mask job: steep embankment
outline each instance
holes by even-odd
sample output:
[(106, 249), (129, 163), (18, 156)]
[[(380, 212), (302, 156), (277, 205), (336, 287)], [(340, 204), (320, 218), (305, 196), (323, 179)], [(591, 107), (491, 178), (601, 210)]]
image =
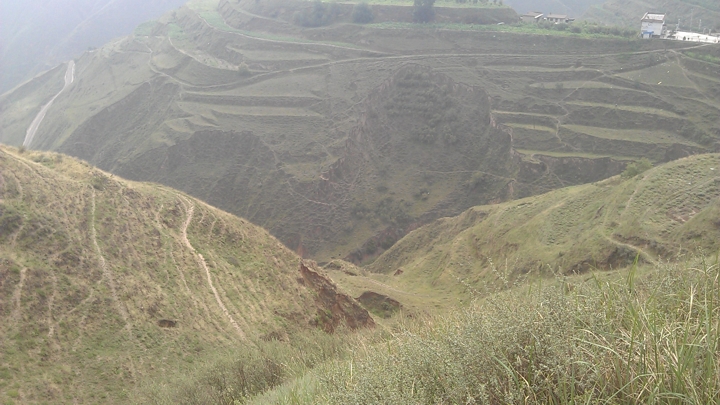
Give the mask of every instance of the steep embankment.
[[(150, 184), (134, 183), (106, 174), (72, 158), (54, 153), (18, 152), (3, 146), (0, 150), (0, 353), (0, 400), (27, 403), (121, 403), (139, 382), (169, 373), (181, 373), (194, 367), (193, 363), (231, 347), (253, 345), (253, 341), (272, 334), (286, 336), (303, 329), (320, 327), (330, 331), (342, 323), (354, 328), (374, 325), (367, 312), (318, 272), (300, 264), (300, 259), (264, 230), (171, 189)], [(312, 282), (307, 280), (309, 271), (314, 275)]]
[[(84, 159), (99, 167), (131, 179), (158, 182), (181, 190), (268, 229), (292, 250), (323, 262), (338, 257), (366, 263), (407, 232), (438, 217), (456, 215), (471, 206), (522, 197), (560, 187), (594, 181), (620, 172), (627, 162), (644, 156), (658, 162), (715, 150), (720, 133), (714, 59), (698, 60), (696, 44), (558, 35), (537, 35), (480, 30), (470, 26), (437, 29), (341, 24), (307, 30), (271, 16), (259, 16), (249, 2), (194, 1), (153, 24), (145, 25), (133, 35), (77, 58), (77, 80), (54, 101), (34, 139), (32, 148), (61, 151)], [(13, 115), (1, 114), (0, 136), (8, 142), (21, 139), (28, 125), (21, 128)]]
[(585, 272), (591, 269), (619, 269), (636, 261), (652, 263), (682, 258), (682, 254), (700, 249), (710, 252), (716, 251), (720, 245), (720, 155), (712, 154), (686, 158), (662, 165), (628, 180), (616, 177), (601, 182), (558, 190), (542, 195), (496, 205), (475, 207), (457, 217), (438, 220), (409, 234), (369, 266), (370, 271), (392, 274), (391, 285), (410, 291), (427, 289), (461, 292), (484, 291), (488, 285), (512, 283), (515, 278), (540, 274)]

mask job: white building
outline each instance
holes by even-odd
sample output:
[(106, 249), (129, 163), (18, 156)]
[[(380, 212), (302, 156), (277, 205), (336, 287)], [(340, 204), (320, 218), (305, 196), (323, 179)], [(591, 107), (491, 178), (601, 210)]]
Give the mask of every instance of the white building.
[(567, 15), (561, 14), (548, 14), (545, 18), (546, 21), (553, 23), (566, 23), (570, 22), (570, 20)]
[(527, 13), (520, 16), (521, 21), (525, 23), (537, 23), (542, 20), (543, 14), (544, 13), (533, 11)]
[(660, 37), (664, 34), (665, 28), (665, 19), (666, 15), (659, 13), (653, 13), (647, 12), (644, 16), (641, 21), (641, 37), (646, 38)]

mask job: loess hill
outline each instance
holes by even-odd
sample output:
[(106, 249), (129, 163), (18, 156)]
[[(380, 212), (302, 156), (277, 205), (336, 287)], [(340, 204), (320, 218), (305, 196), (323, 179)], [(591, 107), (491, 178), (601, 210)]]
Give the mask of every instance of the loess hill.
[[(490, 25), (443, 24), (431, 27), (386, 22), (368, 25), (350, 24), (344, 5), (331, 25), (303, 29), (293, 16), (311, 3), (289, 1), (282, 14), (272, 13), (274, 0), (194, 1), (157, 21), (141, 25), (134, 35), (84, 54), (76, 60), (76, 81), (56, 99), (29, 147), (67, 153), (125, 178), (166, 184), (264, 227), (295, 252), (324, 262), (339, 257), (361, 264), (371, 261), (409, 231), (440, 217), (457, 215), (472, 206), (521, 198), (566, 186), (596, 181), (620, 173), (628, 162), (645, 156), (658, 163), (693, 154), (715, 151), (720, 134), (717, 118), (720, 113), (719, 49), (680, 42), (645, 41), (569, 34), (546, 35), (493, 31), (497, 20), (516, 18), (508, 7), (468, 8), (460, 11)], [(19, 146), (36, 112), (62, 85), (62, 66), (0, 98), (0, 141)], [(380, 20), (393, 12), (397, 21), (411, 14), (411, 7), (372, 5)], [(453, 21), (453, 8), (437, 11), (442, 21)]]
[(93, 168), (88, 164), (57, 153), (19, 152), (12, 148), (0, 146), (0, 353), (0, 402), (9, 403), (126, 403), (134, 388), (154, 379), (187, 372), (223, 350), (236, 350), (268, 337), (283, 339), (303, 330), (320, 328), (329, 332), (341, 324), (354, 328), (374, 325), (367, 312), (316, 270), (300, 265), (300, 259), (264, 230), (177, 191), (159, 185), (127, 181)]

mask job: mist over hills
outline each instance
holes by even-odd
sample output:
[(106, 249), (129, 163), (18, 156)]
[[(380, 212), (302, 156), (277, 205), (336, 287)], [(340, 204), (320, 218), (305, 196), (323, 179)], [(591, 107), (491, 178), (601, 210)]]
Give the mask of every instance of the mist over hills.
[[(592, 25), (520, 25), (510, 3), (437, 0), (433, 23), (416, 24), (411, 1), (371, 0), (372, 23), (355, 23), (355, 4), (296, 0), (192, 0), (182, 7), (136, 27), (132, 34), (89, 50), (0, 95), (0, 143), (0, 166), (0, 403), (309, 404), (384, 403), (586, 403), (687, 397), (706, 404), (720, 392), (718, 261), (720, 218), (720, 46), (679, 41), (639, 40), (618, 29)], [(527, 4), (516, 0), (513, 6), (569, 14), (607, 10), (622, 25), (647, 5), (584, 0)], [(99, 21), (125, 2), (87, 2), (78, 20)], [(714, 5), (704, 0), (667, 0), (666, 7), (694, 4), (711, 14)]]
[(184, 4), (186, 0), (156, 0), (150, 1), (128, 0), (3, 0), (0, 5), (0, 94), (37, 74), (63, 61), (74, 58), (90, 47), (100, 47), (111, 39), (130, 34), (138, 24), (159, 17), (166, 12)]
[[(433, 29), (340, 23), (306, 30), (295, 23), (291, 14), (273, 17), (264, 2), (193, 2), (158, 21), (141, 26), (134, 35), (85, 54), (77, 60), (76, 81), (58, 97), (35, 136), (31, 148), (56, 150), (85, 159), (101, 168), (135, 180), (157, 181), (184, 191), (267, 228), (292, 250), (321, 261), (342, 257), (359, 263), (371, 260), (407, 232), (438, 217), (456, 215), (471, 206), (526, 196), (560, 187), (594, 181), (621, 172), (628, 161), (645, 156), (658, 163), (694, 153), (714, 151), (720, 132), (715, 116), (719, 110), (713, 49), (675, 42), (629, 40), (614, 37), (590, 38), (581, 34), (546, 35), (486, 31), (482, 25)], [(53, 71), (26, 86), (0, 98), (2, 141), (19, 145), (41, 102), (54, 96)], [(492, 6), (486, 12), (494, 16), (511, 9)], [(479, 17), (485, 8), (470, 8)], [(287, 11), (304, 3), (289, 3)]]

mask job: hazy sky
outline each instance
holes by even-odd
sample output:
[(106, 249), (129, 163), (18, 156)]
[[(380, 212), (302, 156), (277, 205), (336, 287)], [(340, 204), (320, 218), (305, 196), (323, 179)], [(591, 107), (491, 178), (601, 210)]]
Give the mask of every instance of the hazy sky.
[(157, 18), (167, 12), (184, 4), (187, 0), (0, 0), (0, 92), (4, 92), (15, 85), (41, 71), (77, 56), (89, 47), (98, 47), (116, 37), (130, 34), (137, 25), (145, 21)]

